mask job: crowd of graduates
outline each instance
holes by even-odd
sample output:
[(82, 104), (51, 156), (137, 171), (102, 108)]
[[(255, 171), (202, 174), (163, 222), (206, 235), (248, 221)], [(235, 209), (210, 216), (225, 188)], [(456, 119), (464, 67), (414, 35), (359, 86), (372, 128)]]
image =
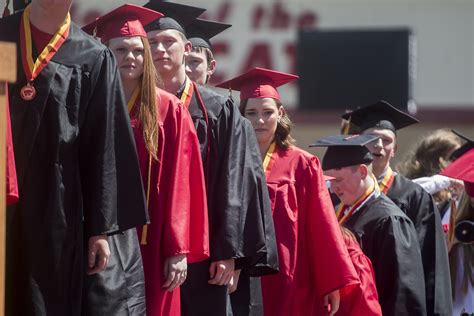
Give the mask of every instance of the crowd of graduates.
[[(17, 83), (8, 84), (7, 215), (6, 315), (269, 315), (473, 315), (474, 311), (474, 209), (474, 141), (445, 129), (426, 137), (397, 170), (390, 164), (397, 150), (397, 131), (419, 121), (383, 100), (341, 114), (341, 133), (316, 140), (312, 147), (328, 147), (321, 160), (296, 145), (291, 135), (292, 124), (277, 89), (299, 76), (257, 67), (217, 85), (221, 93), (206, 87), (217, 66), (210, 39), (231, 26), (198, 18), (206, 9), (176, 3), (152, 0), (143, 6), (124, 4), (81, 27), (70, 21), (71, 0), (34, 0), (0, 19), (0, 40), (17, 43)], [(231, 89), (240, 93), (239, 103), (226, 95)]]

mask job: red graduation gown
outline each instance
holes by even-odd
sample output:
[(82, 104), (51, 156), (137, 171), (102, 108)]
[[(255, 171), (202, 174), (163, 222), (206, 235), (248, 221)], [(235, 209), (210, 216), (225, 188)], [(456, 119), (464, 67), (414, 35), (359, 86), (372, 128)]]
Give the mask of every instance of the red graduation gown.
[(286, 315), (312, 315), (317, 314), (321, 307), (323, 297), (334, 290), (357, 285), (359, 281), (344, 243), (328, 191), (324, 182), (319, 160), (312, 155), (292, 145), (287, 151), (275, 150), (266, 171), (267, 183), (272, 206), (279, 260), (280, 274), (261, 277), (262, 291), (265, 315), (271, 316)]
[(6, 99), (7, 103), (6, 106), (6, 199), (7, 205), (9, 205), (17, 202), (19, 197), (17, 180), (15, 162), (14, 155), (14, 151), (12, 141), (11, 127), (9, 106), (8, 97), (8, 87), (6, 87)]
[(364, 254), (356, 240), (345, 235), (343, 237), (354, 267), (358, 275), (360, 282), (359, 286), (354, 287), (349, 293), (341, 292), (341, 298), (340, 307), (336, 315), (341, 316), (351, 315), (352, 316), (381, 316), (382, 314), (381, 307), (378, 301), (378, 295), (376, 287), (374, 271), (370, 259)]
[[(146, 148), (140, 123), (136, 115), (136, 105), (131, 114), (131, 122), (134, 133), (145, 190), (147, 190), (149, 181), (149, 200), (148, 207), (150, 219), (150, 224), (147, 229), (146, 244), (141, 246), (145, 274), (147, 309), (147, 316), (162, 315), (180, 315), (180, 296), (179, 289), (169, 292), (163, 290), (161, 286), (164, 282), (163, 271), (163, 263), (166, 258), (180, 254), (186, 254), (188, 263), (204, 260), (209, 256), (207, 205), (206, 193), (199, 144), (193, 124), (188, 112), (181, 104), (176, 97), (160, 89), (157, 89), (157, 102), (159, 110), (159, 138), (158, 161), (152, 161), (150, 179), (148, 179), (149, 154)], [(143, 229), (139, 227), (138, 232), (141, 241)]]

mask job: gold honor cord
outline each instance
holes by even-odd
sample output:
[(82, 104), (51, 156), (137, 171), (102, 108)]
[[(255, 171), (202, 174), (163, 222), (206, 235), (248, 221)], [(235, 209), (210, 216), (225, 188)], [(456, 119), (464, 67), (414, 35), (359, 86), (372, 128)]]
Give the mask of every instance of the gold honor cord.
[[(149, 154), (148, 165), (148, 171), (147, 186), (146, 197), (147, 209), (149, 209), (150, 192), (151, 178), (152, 158), (151, 154)], [(145, 245), (147, 244), (148, 224), (143, 225), (143, 226), (141, 238), (141, 245)]]
[(188, 78), (186, 78), (186, 83), (184, 89), (183, 94), (182, 94), (180, 99), (181, 103), (185, 104), (186, 100), (187, 99), (189, 95), (189, 91), (191, 88), (191, 80)]
[[(337, 211), (336, 214), (338, 220), (341, 225), (347, 221), (352, 214), (357, 211), (372, 194), (376, 191), (376, 187), (378, 187), (378, 185), (376, 180), (374, 177), (374, 182), (372, 186), (368, 188), (364, 194), (351, 206), (349, 208), (345, 205), (341, 205)], [(347, 209), (347, 213), (343, 211)]]
[(130, 98), (127, 105), (129, 113), (131, 113), (132, 110), (134, 105), (136, 102), (139, 95), (141, 91), (141, 84), (138, 84), (134, 89)]
[[(149, 208), (150, 192), (151, 180), (151, 176), (152, 158), (151, 154), (149, 154), (148, 165), (147, 186), (146, 193), (146, 197), (147, 209)], [(140, 84), (135, 87), (135, 88), (127, 104), (128, 110), (130, 114), (136, 102), (141, 91), (141, 84)], [(142, 245), (146, 245), (147, 243), (148, 224), (144, 224), (143, 227), (142, 231), (140, 244)]]
[(269, 170), (269, 165), (276, 148), (276, 146), (275, 142), (272, 142), (267, 152), (263, 161), (263, 167), (265, 174), (267, 174), (267, 170)]
[(394, 177), (395, 175), (390, 166), (389, 166), (385, 175), (381, 182), (379, 184), (380, 189), (382, 193), (386, 194), (390, 188), (394, 180)]

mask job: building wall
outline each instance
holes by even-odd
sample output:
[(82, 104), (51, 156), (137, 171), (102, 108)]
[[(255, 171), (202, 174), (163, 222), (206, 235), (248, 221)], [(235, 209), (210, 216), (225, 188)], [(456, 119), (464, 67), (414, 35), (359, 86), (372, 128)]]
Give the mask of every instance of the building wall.
[[(218, 71), (215, 76), (215, 82), (229, 78), (240, 73), (249, 67), (261, 66), (287, 72), (295, 72), (295, 53), (298, 27), (326, 29), (335, 29), (409, 27), (416, 37), (416, 49), (413, 90), (413, 97), (420, 108), (439, 108), (448, 106), (474, 108), (474, 1), (470, 0), (296, 0), (285, 1), (265, 0), (258, 1), (241, 0), (194, 0), (180, 2), (207, 8), (206, 18), (233, 24), (233, 27), (217, 37), (214, 42), (217, 51)], [(105, 1), (81, 0), (74, 3), (73, 18), (80, 24), (126, 1)], [(284, 103), (290, 108), (297, 108), (297, 93), (296, 84), (281, 89)], [(130, 0), (131, 3), (144, 4), (144, 0)]]

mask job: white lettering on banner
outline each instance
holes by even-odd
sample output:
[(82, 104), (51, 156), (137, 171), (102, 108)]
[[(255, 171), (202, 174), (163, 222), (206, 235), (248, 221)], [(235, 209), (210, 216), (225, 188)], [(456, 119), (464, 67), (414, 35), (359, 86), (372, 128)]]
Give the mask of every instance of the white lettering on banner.
[[(202, 1), (195, 1), (191, 5), (202, 6), (209, 9), (201, 16), (203, 18), (235, 25), (216, 37), (212, 42), (215, 56), (218, 64), (216, 73), (212, 77), (211, 85), (221, 82), (254, 67), (263, 67), (291, 73), (297, 73), (296, 66), (296, 45), (298, 29), (303, 29), (315, 28), (317, 24), (317, 12), (295, 10), (283, 3), (270, 1), (269, 3), (243, 2), (225, 0), (208, 2)], [(92, 20), (97, 16), (118, 5), (114, 0), (114, 5), (109, 8), (100, 8), (87, 6), (89, 9), (77, 5), (73, 7), (73, 18), (82, 25)], [(297, 84), (291, 84), (281, 88), (282, 100), (286, 107), (293, 108), (297, 105)], [(130, 3), (143, 4), (138, 1), (130, 1)], [(228, 93), (219, 89), (221, 93)]]
[[(474, 104), (474, 78), (472, 70), (474, 66), (474, 42), (467, 39), (474, 39), (474, 30), (472, 26), (474, 7), (474, 0), (445, 1), (441, 0), (412, 0), (408, 1), (392, 0), (207, 0), (175, 0), (178, 2), (207, 8), (206, 18), (232, 24), (233, 27), (220, 34), (213, 40), (218, 66), (213, 82), (225, 80), (241, 73), (247, 69), (256, 66), (266, 67), (285, 72), (296, 73), (296, 46), (298, 29), (357, 29), (407, 27), (411, 29), (417, 40), (417, 66), (413, 89), (413, 97), (421, 107), (428, 105), (432, 107), (450, 105), (470, 107)], [(106, 1), (82, 0), (74, 2), (72, 15), (74, 20), (81, 25), (126, 2), (143, 5), (147, 0), (122, 0)], [(282, 101), (289, 108), (296, 106), (298, 101), (297, 83), (281, 86)]]

